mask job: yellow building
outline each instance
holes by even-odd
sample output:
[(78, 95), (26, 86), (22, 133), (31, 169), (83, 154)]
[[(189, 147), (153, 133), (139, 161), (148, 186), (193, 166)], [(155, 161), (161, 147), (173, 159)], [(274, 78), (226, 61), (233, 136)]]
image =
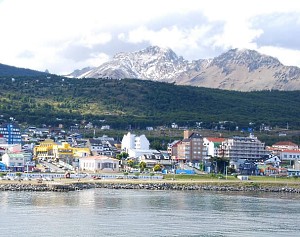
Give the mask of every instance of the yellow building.
[(72, 147), (69, 143), (65, 142), (64, 142), (60, 145), (57, 144), (53, 146), (53, 151), (54, 159), (59, 160), (60, 160), (69, 164), (71, 164), (73, 160), (77, 160), (82, 157), (89, 156), (90, 154), (91, 153), (89, 148), (80, 148)]
[(91, 152), (89, 148), (80, 148), (72, 147), (69, 143), (65, 142), (64, 141), (61, 145), (56, 143), (51, 139), (45, 139), (47, 140), (41, 142), (40, 144), (35, 146), (34, 149), (34, 158), (37, 159), (41, 159), (45, 160), (52, 159), (59, 161), (60, 160), (70, 164), (75, 160), (78, 160), (79, 158), (89, 156)]
[(54, 145), (56, 145), (56, 143), (51, 139), (47, 139), (44, 141), (40, 142), (40, 144), (35, 146), (33, 150), (33, 155), (34, 159), (52, 159), (54, 158), (53, 149)]

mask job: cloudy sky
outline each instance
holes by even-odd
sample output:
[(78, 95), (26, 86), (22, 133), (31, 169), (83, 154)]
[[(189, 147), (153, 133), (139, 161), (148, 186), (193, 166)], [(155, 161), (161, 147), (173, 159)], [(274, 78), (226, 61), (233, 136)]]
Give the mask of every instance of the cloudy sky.
[(140, 50), (152, 45), (171, 48), (177, 55), (189, 60), (209, 58), (216, 56), (232, 48), (244, 48), (253, 49), (265, 54), (277, 57), (283, 64), (288, 65), (300, 66), (300, 0), (211, 0), (207, 1), (195, 0), (63, 0), (0, 0), (0, 63), (43, 71), (47, 69), (52, 73), (65, 74), (87, 66), (97, 66), (113, 57), (117, 52), (128, 52)]

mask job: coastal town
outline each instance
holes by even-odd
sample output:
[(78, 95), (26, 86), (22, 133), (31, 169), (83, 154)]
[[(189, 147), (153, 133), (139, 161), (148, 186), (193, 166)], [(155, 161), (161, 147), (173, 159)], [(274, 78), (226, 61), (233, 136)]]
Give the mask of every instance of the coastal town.
[(287, 141), (277, 142), (271, 146), (267, 146), (250, 132), (248, 136), (235, 136), (227, 138), (219, 137), (205, 137), (201, 135), (201, 131), (182, 130), (182, 139), (173, 141), (168, 144), (167, 150), (150, 149), (150, 142), (144, 134), (138, 135), (128, 131), (120, 140), (104, 135), (100, 137), (84, 138), (78, 133), (67, 132), (62, 128), (43, 128), (29, 127), (22, 132), (19, 126), (15, 123), (7, 123), (0, 126), (0, 147), (1, 151), (0, 170), (1, 179), (28, 179), (34, 177), (41, 177), (48, 179), (65, 177), (69, 178), (90, 176), (96, 179), (107, 178), (116, 178), (121, 179), (125, 177), (135, 179), (155, 178), (162, 179), (164, 174), (184, 174), (189, 175), (196, 174), (218, 174), (222, 176), (235, 175), (249, 176), (254, 175), (259, 176), (296, 177), (300, 176), (300, 169), (299, 165), (300, 153), (299, 146), (293, 142)]

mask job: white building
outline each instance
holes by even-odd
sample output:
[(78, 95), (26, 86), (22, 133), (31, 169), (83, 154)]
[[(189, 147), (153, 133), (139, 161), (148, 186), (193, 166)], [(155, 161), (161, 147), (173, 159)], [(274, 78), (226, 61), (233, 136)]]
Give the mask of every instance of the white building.
[(216, 157), (222, 155), (220, 151), (221, 151), (222, 143), (223, 142), (225, 141), (225, 138), (224, 138), (206, 137), (204, 138), (203, 139), (203, 144), (206, 148), (207, 152), (207, 157)]
[(128, 152), (129, 157), (133, 158), (137, 158), (144, 155), (149, 155), (158, 154), (160, 153), (156, 150), (151, 150), (147, 149), (149, 150), (135, 149), (129, 149)]
[(82, 171), (103, 172), (119, 172), (119, 160), (117, 159), (112, 158), (105, 156), (100, 156), (102, 155), (98, 156), (91, 156), (79, 159), (79, 169)]
[(230, 164), (236, 167), (237, 167), (239, 163), (241, 163), (246, 160), (250, 161), (254, 161), (262, 159), (267, 153), (266, 149), (265, 148), (265, 144), (259, 140), (254, 136), (251, 133), (249, 137), (235, 137), (227, 139), (223, 142), (221, 146), (222, 146), (221, 150), (223, 156), (229, 160), (230, 160)]
[(293, 161), (300, 160), (300, 150), (284, 150), (280, 152), (280, 159), (283, 161)]
[(2, 163), (4, 163), (8, 169), (14, 172), (18, 171), (19, 172), (23, 172), (24, 170), (25, 163), (25, 159), (23, 153), (4, 153), (6, 154), (2, 155)]
[(121, 147), (122, 151), (124, 151), (128, 153), (129, 149), (145, 150), (149, 150), (150, 144), (150, 143), (146, 137), (145, 135), (137, 136), (135, 134), (131, 134), (129, 131), (128, 134), (123, 136)]

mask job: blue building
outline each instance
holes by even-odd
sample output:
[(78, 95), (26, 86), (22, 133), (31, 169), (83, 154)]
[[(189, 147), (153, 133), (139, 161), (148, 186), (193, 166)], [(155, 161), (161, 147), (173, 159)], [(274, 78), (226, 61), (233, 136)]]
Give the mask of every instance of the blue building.
[(7, 170), (6, 165), (0, 162), (0, 171), (4, 171)]
[(19, 126), (16, 124), (11, 123), (8, 123), (0, 125), (0, 133), (6, 140), (8, 144), (21, 144), (22, 138), (21, 140), (21, 135)]

